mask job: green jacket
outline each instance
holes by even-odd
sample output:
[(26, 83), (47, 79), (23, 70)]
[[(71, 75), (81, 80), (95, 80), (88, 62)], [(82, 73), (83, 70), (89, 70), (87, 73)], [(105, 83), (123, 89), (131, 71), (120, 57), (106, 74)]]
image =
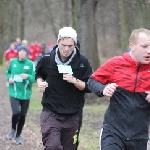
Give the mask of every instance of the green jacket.
[[(31, 96), (32, 92), (32, 85), (35, 81), (35, 66), (34, 64), (31, 60), (27, 59), (23, 60), (25, 61), (19, 61), (19, 59), (18, 58), (14, 58), (12, 59), (11, 59), (10, 63), (6, 71), (6, 77), (8, 81), (10, 79), (8, 78), (13, 78), (15, 82), (9, 84), (9, 95), (12, 97), (16, 98), (20, 100), (29, 100)], [(28, 74), (28, 78), (26, 79), (22, 79), (19, 75), (23, 73)]]

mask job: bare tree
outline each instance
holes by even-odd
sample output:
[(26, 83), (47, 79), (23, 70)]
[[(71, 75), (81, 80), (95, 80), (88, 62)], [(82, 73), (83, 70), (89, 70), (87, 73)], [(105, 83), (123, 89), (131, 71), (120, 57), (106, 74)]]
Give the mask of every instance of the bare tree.
[(120, 27), (120, 45), (122, 50), (125, 50), (127, 47), (128, 41), (128, 37), (130, 32), (129, 27), (130, 25), (127, 19), (128, 19), (127, 16), (127, 6), (126, 2), (122, 0), (118, 0), (119, 12)]
[(96, 0), (78, 0), (77, 10), (77, 15), (78, 25), (77, 23), (78, 38), (80, 42), (81, 48), (81, 53), (88, 57), (89, 60), (94, 70), (99, 66), (98, 50), (97, 45), (97, 38), (95, 22), (95, 18)]
[(123, 49), (127, 48), (129, 35), (130, 35), (131, 31), (135, 29), (136, 28), (144, 27), (145, 28), (149, 28), (150, 23), (149, 12), (150, 5), (149, 5), (147, 0), (132, 0), (130, 1), (118, 0), (119, 11), (120, 29), (120, 44), (122, 49)]
[(63, 21), (63, 26), (72, 26), (72, 1), (70, 0), (64, 0), (63, 7), (63, 18), (65, 18), (61, 21)]
[[(71, 1), (69, 0), (59, 1), (55, 1), (55, 2), (52, 0), (44, 0), (45, 5), (45, 9), (46, 8), (49, 15), (48, 14), (50, 25), (51, 25), (56, 39), (57, 39), (58, 30), (62, 27), (65, 26), (72, 26), (72, 8)], [(59, 8), (59, 11), (56, 10)], [(57, 11), (57, 15), (56, 13)]]
[(77, 29), (77, 1), (76, 0), (72, 0), (72, 27), (75, 29)]
[[(24, 24), (23, 21), (22, 19), (22, 21), (20, 20), (21, 16), (21, 12), (20, 0), (9, 0), (11, 1), (7, 1), (7, 10), (5, 20), (5, 30), (4, 28), (5, 35), (5, 39), (6, 43), (10, 43), (12, 38), (21, 37), (21, 26), (20, 28), (21, 24), (20, 26), (21, 23)], [(23, 14), (22, 14), (23, 17), (25, 15)]]
[(5, 37), (4, 32), (5, 20), (7, 8), (8, 8), (8, 1), (4, 0), (1, 0), (0, 9), (1, 10), (0, 17), (0, 40), (1, 38), (0, 43), (0, 64), (4, 63), (3, 62), (3, 58), (4, 48), (4, 35)]
[(146, 28), (148, 27), (150, 22), (147, 20), (150, 20), (149, 18), (149, 14), (147, 13), (147, 9), (150, 9), (148, 6), (147, 8), (147, 0), (137, 0), (137, 1), (134, 6), (134, 27), (137, 28), (142, 27), (146, 27)]
[(55, 37), (56, 39), (57, 37), (57, 31), (58, 33), (56, 26), (55, 25), (55, 21), (52, 10), (50, 6), (52, 5), (52, 2), (47, 0), (44, 0), (45, 6), (47, 10), (49, 15), (47, 16), (49, 16), (49, 20), (51, 25), (52, 26)]
[(10, 2), (9, 0), (8, 7), (9, 5), (8, 14), (8, 21), (9, 35), (9, 41), (10, 43), (10, 39), (15, 38), (16, 38), (19, 32), (18, 27), (19, 13), (20, 15), (19, 6), (18, 8), (19, 4), (18, 6), (18, 0), (11, 0)]
[(25, 33), (24, 35), (25, 27), (25, 5), (24, 7), (25, 3), (25, 0), (19, 0), (19, 2), (21, 9), (21, 15), (20, 24), (21, 28), (20, 30), (21, 32), (20, 33), (21, 37), (20, 35), (21, 39), (25, 39), (24, 38)]

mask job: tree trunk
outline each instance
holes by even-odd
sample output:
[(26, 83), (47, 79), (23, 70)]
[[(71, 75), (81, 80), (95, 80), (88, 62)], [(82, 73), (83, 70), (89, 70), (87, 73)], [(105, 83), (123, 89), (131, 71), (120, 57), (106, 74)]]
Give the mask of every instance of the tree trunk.
[(120, 42), (121, 48), (123, 51), (127, 49), (128, 42), (129, 32), (130, 32), (128, 27), (130, 24), (129, 25), (127, 21), (127, 17), (126, 13), (127, 15), (126, 7), (127, 9), (126, 2), (122, 0), (118, 0), (119, 12), (120, 19), (119, 17), (120, 21)]
[(10, 39), (18, 37), (17, 36), (17, 25), (18, 15), (18, 11), (17, 7), (18, 9), (17, 4), (18, 4), (17, 0), (12, 0), (9, 4), (9, 16), (10, 14), (9, 20), (10, 34), (10, 38), (9, 36)]
[(4, 63), (3, 62), (4, 47), (4, 35), (5, 37), (4, 32), (5, 27), (4, 29), (5, 24), (5, 20), (6, 12), (8, 4), (9, 3), (5, 0), (1, 0), (0, 9), (1, 10), (0, 15), (0, 64)]
[(56, 20), (54, 18), (52, 8), (50, 7), (52, 4), (52, 3), (50, 0), (49, 2), (46, 0), (44, 0), (45, 6), (47, 10), (49, 15), (47, 16), (49, 16), (49, 20), (50, 24), (51, 25), (56, 39), (57, 39), (57, 35), (58, 33), (56, 25), (55, 26)]
[(75, 29), (77, 29), (77, 1), (76, 0), (72, 0), (72, 27)]
[(24, 35), (25, 27), (25, 9), (24, 4), (25, 6), (25, 0), (20, 0), (21, 12), (21, 17), (20, 22), (21, 20), (20, 24), (21, 30), (20, 28), (21, 32), (21, 39), (25, 39), (24, 38), (25, 33)]
[(77, 15), (78, 25), (77, 30), (78, 34), (78, 38), (80, 42), (81, 47), (80, 49), (82, 54), (86, 56), (89, 60), (93, 69), (96, 70), (99, 65), (98, 51), (97, 44), (97, 35), (95, 29), (96, 31), (95, 22), (95, 11), (93, 10), (97, 9), (95, 7), (95, 0), (79, 0), (77, 10), (78, 8)]
[(149, 21), (147, 20), (150, 20), (149, 17), (147, 10), (147, 7), (149, 10), (149, 6), (148, 8), (146, 5), (147, 0), (138, 1), (140, 0), (138, 0), (136, 4), (135, 5), (134, 20), (134, 27), (136, 28), (145, 27), (145, 28), (149, 27)]
[(64, 9), (63, 14), (63, 21), (62, 19), (63, 23), (63, 26), (72, 26), (72, 1), (70, 0), (64, 0), (63, 7), (63, 11)]

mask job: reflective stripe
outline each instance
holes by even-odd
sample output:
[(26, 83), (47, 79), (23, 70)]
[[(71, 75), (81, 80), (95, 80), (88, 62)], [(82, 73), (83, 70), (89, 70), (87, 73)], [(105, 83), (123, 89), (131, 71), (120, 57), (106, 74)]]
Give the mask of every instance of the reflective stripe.
[(147, 145), (147, 149), (145, 150), (148, 150), (148, 146), (150, 141), (148, 139)]
[(103, 127), (100, 131), (100, 135), (99, 142), (99, 146), (100, 150), (101, 150), (101, 138), (103, 130)]
[(16, 82), (14, 82), (14, 86), (15, 98), (17, 97), (17, 91), (16, 86)]
[(26, 90), (29, 83), (29, 81), (28, 79), (24, 87), (25, 94), (24, 95), (24, 99), (27, 99), (27, 90)]

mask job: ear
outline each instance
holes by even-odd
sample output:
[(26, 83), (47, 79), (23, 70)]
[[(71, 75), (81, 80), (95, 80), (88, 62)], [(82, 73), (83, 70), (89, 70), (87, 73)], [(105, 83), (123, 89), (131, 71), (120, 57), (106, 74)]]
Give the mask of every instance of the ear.
[(129, 45), (130, 50), (133, 52), (134, 50), (134, 45), (135, 44), (131, 43)]

